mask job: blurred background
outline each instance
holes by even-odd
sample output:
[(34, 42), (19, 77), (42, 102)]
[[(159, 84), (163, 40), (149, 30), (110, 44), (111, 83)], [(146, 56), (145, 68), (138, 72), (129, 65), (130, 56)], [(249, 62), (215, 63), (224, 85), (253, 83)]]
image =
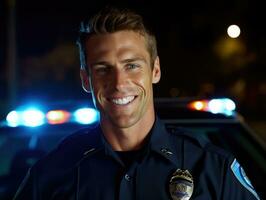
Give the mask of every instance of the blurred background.
[[(243, 115), (249, 125), (266, 141), (266, 40), (265, 13), (260, 1), (252, 0), (235, 0), (213, 1), (209, 0), (197, 1), (185, 1), (175, 2), (162, 0), (151, 2), (141, 0), (107, 1), (51, 0), (41, 1), (25, 0), (21, 1), (11, 0), (2, 0), (0, 4), (0, 119), (4, 118), (7, 112), (16, 106), (25, 102), (37, 100), (46, 101), (87, 98), (87, 94), (80, 88), (78, 51), (75, 44), (78, 34), (80, 21), (92, 15), (100, 8), (108, 4), (130, 8), (140, 13), (152, 28), (158, 40), (158, 50), (161, 62), (162, 76), (161, 83), (155, 86), (155, 96), (160, 97), (229, 97), (236, 102), (238, 112)], [(230, 25), (237, 25), (229, 29)]]

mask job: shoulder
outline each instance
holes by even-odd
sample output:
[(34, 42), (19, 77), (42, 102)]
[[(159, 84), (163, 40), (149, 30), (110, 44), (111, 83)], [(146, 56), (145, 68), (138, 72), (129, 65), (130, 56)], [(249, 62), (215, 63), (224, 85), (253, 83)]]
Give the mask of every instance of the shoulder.
[(188, 169), (196, 180), (200, 180), (199, 181), (201, 185), (208, 185), (210, 189), (214, 189), (215, 193), (219, 196), (224, 196), (225, 199), (259, 199), (258, 195), (255, 190), (247, 176), (244, 170), (238, 162), (233, 154), (211, 143), (208, 139), (203, 137), (195, 131), (193, 131), (180, 127), (173, 127), (168, 127), (167, 131), (171, 138), (173, 142), (182, 141), (183, 149), (183, 157), (182, 168)]
[(37, 162), (34, 166), (35, 168), (44, 169), (51, 169), (72, 167), (83, 157), (85, 152), (93, 148), (98, 148), (101, 146), (101, 142), (100, 129), (98, 126), (97, 128), (90, 129), (92, 128), (87, 128), (79, 130), (76, 132), (62, 139), (58, 146), (49, 153), (42, 159)]
[(101, 130), (100, 127), (96, 127), (94, 128), (87, 128), (81, 129), (74, 133), (62, 139), (55, 151), (70, 151), (70, 152), (85, 148), (99, 146), (101, 142), (101, 138), (100, 134)]
[[(208, 177), (217, 188), (219, 187), (217, 184), (222, 182), (224, 176), (230, 174), (230, 166), (234, 160), (234, 156), (229, 152), (222, 148), (215, 145), (210, 141), (199, 134), (199, 133), (191, 131), (187, 129), (181, 128), (176, 128), (169, 131), (169, 128), (168, 133), (177, 147), (176, 151), (177, 155), (181, 152), (182, 168), (187, 169), (192, 172), (195, 176), (200, 173), (201, 176)], [(178, 147), (179, 143), (181, 145)]]
[(71, 184), (75, 182), (75, 170), (77, 165), (84, 157), (90, 149), (99, 147), (101, 144), (101, 138), (100, 129), (96, 128), (94, 129), (83, 129), (76, 132), (70, 135), (63, 139), (61, 143), (53, 150), (41, 159), (31, 167), (25, 180), (22, 187), (27, 189), (29, 187), (35, 188), (36, 192), (40, 192), (46, 195), (52, 194), (51, 188), (56, 190), (59, 188), (66, 187), (70, 187)]

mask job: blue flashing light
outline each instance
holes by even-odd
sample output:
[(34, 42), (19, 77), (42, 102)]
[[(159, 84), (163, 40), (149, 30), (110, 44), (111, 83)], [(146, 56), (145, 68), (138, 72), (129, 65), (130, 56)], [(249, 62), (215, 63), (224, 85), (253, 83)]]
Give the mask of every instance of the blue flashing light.
[(10, 111), (6, 117), (7, 125), (11, 127), (16, 127), (20, 124), (19, 113), (16, 111), (11, 111), (11, 113)]
[(220, 113), (230, 116), (231, 115), (233, 115), (233, 113), (236, 107), (235, 103), (230, 99), (226, 98), (221, 98), (223, 99), (212, 99), (208, 104), (208, 110), (213, 113), (215, 114)]
[(39, 126), (45, 123), (45, 117), (44, 113), (39, 110), (34, 108), (32, 108), (22, 111), (21, 110), (9, 112), (6, 118), (7, 125), (11, 127), (24, 126), (34, 127)]
[(81, 108), (77, 110), (74, 113), (74, 115), (75, 121), (81, 124), (91, 124), (97, 122), (99, 119), (99, 114), (97, 110), (92, 108)]
[(228, 110), (234, 111), (236, 108), (236, 104), (234, 103), (235, 102), (230, 99), (224, 99), (225, 103), (225, 108)]
[(45, 117), (44, 113), (37, 109), (33, 108), (26, 110), (22, 112), (21, 116), (23, 125), (31, 127), (35, 127), (38, 126), (43, 125), (45, 121)]

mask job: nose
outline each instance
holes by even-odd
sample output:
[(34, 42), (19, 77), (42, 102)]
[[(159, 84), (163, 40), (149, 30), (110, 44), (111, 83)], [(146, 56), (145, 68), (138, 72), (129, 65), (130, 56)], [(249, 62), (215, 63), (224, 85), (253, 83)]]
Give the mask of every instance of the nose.
[(128, 78), (125, 72), (125, 71), (117, 69), (115, 70), (114, 70), (111, 78), (112, 80), (112, 86), (118, 91), (124, 90), (122, 89), (125, 88), (128, 81)]

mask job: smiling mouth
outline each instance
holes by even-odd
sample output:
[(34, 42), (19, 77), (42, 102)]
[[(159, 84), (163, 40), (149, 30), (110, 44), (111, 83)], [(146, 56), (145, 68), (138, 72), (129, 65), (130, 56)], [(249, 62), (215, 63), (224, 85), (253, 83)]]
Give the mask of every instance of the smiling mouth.
[(116, 98), (111, 98), (108, 100), (115, 104), (118, 105), (126, 105), (132, 102), (137, 96), (126, 96), (128, 97)]

